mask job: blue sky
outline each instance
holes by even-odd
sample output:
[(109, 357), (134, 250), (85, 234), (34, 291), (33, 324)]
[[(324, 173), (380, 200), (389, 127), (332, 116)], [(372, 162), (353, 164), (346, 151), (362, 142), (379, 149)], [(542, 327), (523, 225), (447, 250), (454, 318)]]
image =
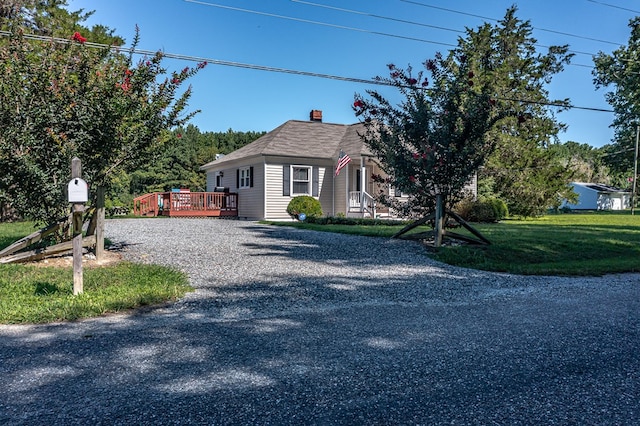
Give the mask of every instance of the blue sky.
[[(519, 2), (511, 0), (384, 0), (372, 1), (350, 0), (196, 0), (69, 0), (69, 9), (96, 10), (87, 24), (102, 24), (112, 28), (130, 44), (137, 24), (142, 35), (138, 48), (214, 60), (361, 79), (388, 74), (386, 63), (417, 68), (438, 51), (447, 52), (466, 28), (477, 28), (485, 18), (500, 19), (510, 5), (517, 4), (519, 19), (530, 20), (539, 45), (569, 44), (572, 51), (579, 52), (563, 73), (556, 76), (549, 87), (551, 98), (569, 98), (574, 106), (609, 109), (602, 90), (596, 91), (592, 81), (592, 54), (602, 51), (608, 53), (627, 43), (630, 31), (627, 23), (640, 9), (637, 0), (527, 0)], [(324, 121), (345, 124), (358, 122), (351, 108), (354, 94), (373, 88), (393, 97), (392, 89), (353, 82), (211, 64), (190, 80), (194, 91), (188, 108), (203, 111), (190, 121), (203, 131), (269, 131), (290, 119), (308, 120), (310, 110), (322, 109)], [(558, 118), (569, 126), (560, 136), (561, 142), (572, 140), (598, 147), (610, 142), (613, 132), (610, 126), (614, 114), (575, 109), (558, 114)], [(179, 70), (196, 62), (168, 60), (164, 64), (171, 70)]]

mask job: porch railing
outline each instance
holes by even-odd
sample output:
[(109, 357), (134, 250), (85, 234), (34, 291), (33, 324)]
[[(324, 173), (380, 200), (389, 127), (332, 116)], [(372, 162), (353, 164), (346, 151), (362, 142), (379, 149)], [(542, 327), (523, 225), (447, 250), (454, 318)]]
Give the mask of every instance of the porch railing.
[(144, 216), (237, 216), (238, 208), (238, 197), (236, 193), (220, 192), (164, 192), (162, 193), (152, 193), (141, 196), (134, 199), (134, 215)]
[(368, 212), (371, 218), (376, 218), (376, 204), (374, 198), (369, 194), (365, 191), (349, 191), (349, 208), (350, 212), (357, 211), (363, 214)]

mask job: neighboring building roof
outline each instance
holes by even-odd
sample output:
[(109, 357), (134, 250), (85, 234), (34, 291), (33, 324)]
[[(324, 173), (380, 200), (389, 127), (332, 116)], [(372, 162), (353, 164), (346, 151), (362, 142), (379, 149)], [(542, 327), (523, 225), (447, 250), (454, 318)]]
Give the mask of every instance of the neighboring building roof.
[(626, 193), (630, 191), (628, 191), (618, 188), (608, 186), (603, 184), (595, 183), (575, 182), (570, 183), (575, 186), (579, 186), (593, 190), (602, 193)]
[(205, 169), (236, 160), (256, 156), (279, 156), (309, 158), (337, 159), (339, 151), (342, 150), (353, 157), (368, 156), (372, 155), (362, 141), (358, 133), (364, 132), (364, 126), (360, 123), (348, 125), (327, 123), (315, 121), (306, 121), (290, 120), (251, 143), (218, 159), (204, 165), (200, 169)]

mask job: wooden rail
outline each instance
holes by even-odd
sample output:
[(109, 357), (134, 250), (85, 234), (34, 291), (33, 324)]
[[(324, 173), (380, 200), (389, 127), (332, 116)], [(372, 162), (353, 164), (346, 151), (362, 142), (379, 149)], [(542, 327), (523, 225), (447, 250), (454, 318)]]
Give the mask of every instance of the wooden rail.
[(233, 217), (238, 215), (238, 193), (216, 192), (158, 192), (143, 195), (135, 198), (133, 212), (137, 216), (158, 216), (181, 217), (224, 217), (229, 216)]

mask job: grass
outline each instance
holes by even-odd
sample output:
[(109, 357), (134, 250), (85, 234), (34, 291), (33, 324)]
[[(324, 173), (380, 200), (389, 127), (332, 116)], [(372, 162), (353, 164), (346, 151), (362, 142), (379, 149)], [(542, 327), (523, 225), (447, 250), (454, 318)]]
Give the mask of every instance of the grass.
[[(75, 320), (123, 311), (144, 306), (160, 304), (180, 298), (186, 293), (193, 290), (189, 285), (186, 275), (174, 269), (156, 265), (147, 265), (122, 262), (115, 265), (83, 269), (83, 281), (84, 293), (76, 296), (72, 295), (73, 275), (72, 268), (44, 267), (25, 264), (8, 264), (0, 265), (0, 323), (43, 323)], [(0, 223), (0, 248), (6, 247), (14, 241), (34, 231), (33, 223)]]
[[(538, 219), (508, 220), (494, 224), (477, 224), (473, 225), (493, 243), (488, 246), (473, 246), (467, 245), (445, 246), (431, 253), (432, 258), (449, 264), (476, 269), (527, 275), (596, 276), (615, 273), (640, 272), (640, 215), (602, 213), (551, 214)], [(384, 237), (389, 237), (399, 230), (401, 226), (378, 227), (376, 231), (360, 226), (353, 226), (348, 230), (348, 225), (316, 225), (293, 222), (277, 224), (297, 226), (307, 229)], [(458, 229), (454, 232), (470, 235), (466, 230)]]

